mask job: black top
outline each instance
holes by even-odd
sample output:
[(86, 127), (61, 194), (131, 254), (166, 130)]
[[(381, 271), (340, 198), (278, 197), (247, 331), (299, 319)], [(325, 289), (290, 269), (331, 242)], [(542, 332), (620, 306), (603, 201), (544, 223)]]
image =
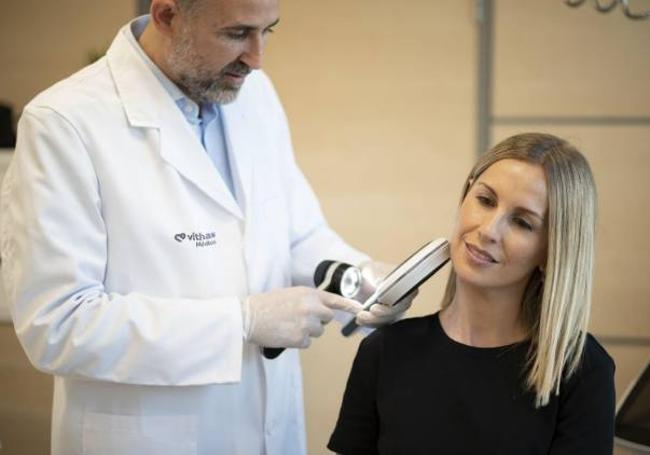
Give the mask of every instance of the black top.
[(524, 389), (523, 373), (529, 342), (494, 348), (477, 348), (455, 342), (445, 334), (436, 315), (404, 320), (376, 331), (362, 341), (349, 377), (337, 425), (328, 445), (331, 450), (345, 455), (382, 454), (483, 454), (523, 455), (528, 454), (575, 454), (596, 455), (612, 453), (615, 398), (613, 360), (590, 334), (587, 338), (581, 365), (573, 376), (562, 384), (559, 396), (552, 395), (548, 405), (539, 409), (534, 408), (534, 394)]

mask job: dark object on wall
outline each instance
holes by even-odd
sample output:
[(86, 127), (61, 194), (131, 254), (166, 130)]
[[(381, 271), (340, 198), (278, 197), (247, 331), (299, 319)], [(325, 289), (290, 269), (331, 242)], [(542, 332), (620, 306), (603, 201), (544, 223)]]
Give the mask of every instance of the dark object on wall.
[(9, 106), (0, 104), (0, 148), (14, 148), (16, 140), (15, 134), (13, 128), (13, 121), (12, 110)]
[(646, 366), (644, 370), (636, 380), (632, 382), (627, 393), (623, 399), (616, 414), (615, 427), (615, 435), (618, 444), (636, 449), (641, 451), (650, 453), (650, 361)]
[[(600, 0), (594, 0), (593, 5), (596, 10), (601, 13), (608, 13), (618, 6), (620, 5), (626, 18), (638, 20), (650, 19), (650, 11), (638, 12), (633, 12), (629, 5), (629, 0), (613, 0), (608, 4), (601, 4)], [(572, 7), (579, 7), (587, 0), (565, 0), (565, 4)]]
[(151, 1), (149, 0), (137, 0), (136, 5), (137, 14), (140, 15), (148, 14), (149, 12)]

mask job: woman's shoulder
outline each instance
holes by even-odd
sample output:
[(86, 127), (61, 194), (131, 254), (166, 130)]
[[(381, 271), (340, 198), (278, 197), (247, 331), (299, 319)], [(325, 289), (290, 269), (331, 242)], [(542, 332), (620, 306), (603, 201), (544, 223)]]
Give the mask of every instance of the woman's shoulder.
[(424, 339), (429, 339), (438, 333), (439, 324), (438, 313), (427, 315), (426, 316), (404, 319), (383, 327), (376, 329), (371, 333), (362, 341), (362, 345), (367, 348), (371, 348), (382, 349), (383, 346), (402, 346), (421, 343)]
[(567, 378), (567, 382), (565, 388), (565, 395), (570, 394), (575, 390), (586, 388), (594, 388), (594, 390), (613, 385), (613, 381), (615, 369), (615, 364), (613, 359), (593, 335), (587, 334), (581, 358), (575, 371)]
[(582, 370), (582, 374), (587, 374), (595, 370), (600, 370), (613, 373), (615, 368), (615, 364), (613, 359), (605, 349), (592, 334), (587, 333), (580, 366), (579, 369)]

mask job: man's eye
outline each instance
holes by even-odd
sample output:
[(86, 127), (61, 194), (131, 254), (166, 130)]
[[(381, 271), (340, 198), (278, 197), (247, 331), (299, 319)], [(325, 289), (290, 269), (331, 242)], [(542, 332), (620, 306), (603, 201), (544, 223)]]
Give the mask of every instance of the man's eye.
[(248, 31), (232, 31), (227, 33), (227, 36), (232, 39), (237, 40), (242, 40), (246, 39), (248, 35)]

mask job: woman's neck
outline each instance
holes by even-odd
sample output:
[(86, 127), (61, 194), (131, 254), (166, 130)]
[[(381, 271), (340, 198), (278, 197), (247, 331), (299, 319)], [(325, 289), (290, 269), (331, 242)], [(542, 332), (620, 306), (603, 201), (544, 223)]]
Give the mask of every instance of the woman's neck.
[(440, 313), (440, 321), (445, 332), (452, 339), (460, 343), (477, 347), (498, 347), (522, 341), (526, 338), (527, 332), (521, 321), (520, 313), (521, 307), (522, 292), (518, 292), (480, 289), (457, 282), (456, 294), (451, 304)]

